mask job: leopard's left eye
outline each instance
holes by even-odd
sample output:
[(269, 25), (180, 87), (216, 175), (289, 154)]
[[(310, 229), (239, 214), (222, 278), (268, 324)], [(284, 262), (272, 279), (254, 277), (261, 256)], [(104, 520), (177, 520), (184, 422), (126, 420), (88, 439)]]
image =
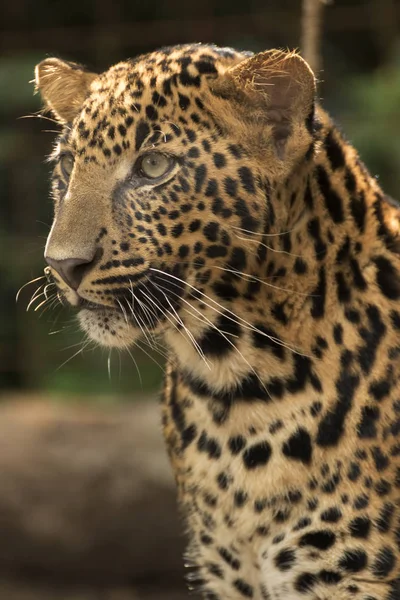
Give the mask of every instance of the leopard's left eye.
[(167, 155), (156, 152), (150, 152), (141, 158), (138, 166), (142, 176), (152, 179), (156, 179), (161, 177), (164, 175), (170, 170), (174, 163), (173, 159)]
[(60, 159), (60, 165), (62, 173), (67, 180), (68, 180), (70, 176), (74, 166), (74, 158), (72, 154), (68, 153), (69, 154), (63, 154)]

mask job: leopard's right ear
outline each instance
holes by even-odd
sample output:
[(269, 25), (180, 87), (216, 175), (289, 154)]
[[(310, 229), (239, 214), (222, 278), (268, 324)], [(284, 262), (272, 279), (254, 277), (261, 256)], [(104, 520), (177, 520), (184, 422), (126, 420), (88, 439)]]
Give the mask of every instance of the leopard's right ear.
[(54, 114), (57, 120), (63, 123), (71, 122), (78, 113), (90, 90), (90, 85), (97, 76), (96, 74), (86, 71), (83, 67), (75, 63), (65, 61), (55, 58), (49, 58), (40, 62), (35, 69), (35, 77), (36, 91), (39, 91), (45, 104)]

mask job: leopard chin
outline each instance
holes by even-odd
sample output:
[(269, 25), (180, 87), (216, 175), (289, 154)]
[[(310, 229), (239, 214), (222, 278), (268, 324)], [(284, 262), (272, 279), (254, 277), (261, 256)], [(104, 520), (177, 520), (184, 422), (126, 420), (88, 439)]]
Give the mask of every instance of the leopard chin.
[(126, 320), (122, 314), (112, 309), (105, 308), (96, 310), (86, 309), (82, 309), (77, 316), (81, 327), (91, 340), (96, 341), (99, 345), (111, 348), (125, 348), (133, 344), (140, 336), (140, 332), (130, 320)]

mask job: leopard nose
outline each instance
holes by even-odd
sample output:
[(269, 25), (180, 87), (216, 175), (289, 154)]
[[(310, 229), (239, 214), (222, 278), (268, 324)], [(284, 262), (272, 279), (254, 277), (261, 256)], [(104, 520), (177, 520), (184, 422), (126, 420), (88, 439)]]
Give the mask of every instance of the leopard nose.
[(61, 277), (72, 289), (77, 290), (85, 274), (90, 270), (93, 265), (94, 261), (93, 259), (89, 260), (81, 258), (70, 258), (58, 260), (49, 257), (45, 257), (46, 261)]

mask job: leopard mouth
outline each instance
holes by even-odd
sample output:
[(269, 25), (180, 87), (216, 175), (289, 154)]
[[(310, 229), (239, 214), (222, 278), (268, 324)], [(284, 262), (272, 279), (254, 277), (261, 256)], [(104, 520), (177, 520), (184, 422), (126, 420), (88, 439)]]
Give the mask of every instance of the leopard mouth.
[[(108, 299), (109, 303), (104, 304), (81, 298), (77, 307), (79, 311), (78, 318), (81, 327), (91, 339), (103, 346), (123, 348), (133, 344), (147, 332), (161, 333), (171, 311), (176, 311), (179, 304), (175, 286), (169, 294), (153, 284), (148, 277), (146, 282), (141, 282), (132, 288), (119, 288)], [(114, 306), (110, 305), (113, 301)]]
[[(161, 333), (167, 320), (171, 321), (171, 313), (175, 315), (179, 309), (184, 291), (184, 281), (177, 275), (177, 269), (167, 272), (162, 271), (147, 273), (136, 285), (112, 287), (108, 281), (103, 283), (108, 284), (104, 290), (98, 289), (87, 293), (104, 295), (104, 302), (99, 302), (97, 297), (93, 300), (80, 296), (78, 292), (69, 289), (63, 289), (47, 267), (45, 273), (57, 285), (60, 296), (64, 298), (66, 304), (78, 310), (78, 320), (83, 331), (94, 341), (105, 347), (126, 347), (135, 342), (139, 337), (146, 336), (146, 332)], [(115, 283), (119, 284), (126, 283), (119, 278)]]

